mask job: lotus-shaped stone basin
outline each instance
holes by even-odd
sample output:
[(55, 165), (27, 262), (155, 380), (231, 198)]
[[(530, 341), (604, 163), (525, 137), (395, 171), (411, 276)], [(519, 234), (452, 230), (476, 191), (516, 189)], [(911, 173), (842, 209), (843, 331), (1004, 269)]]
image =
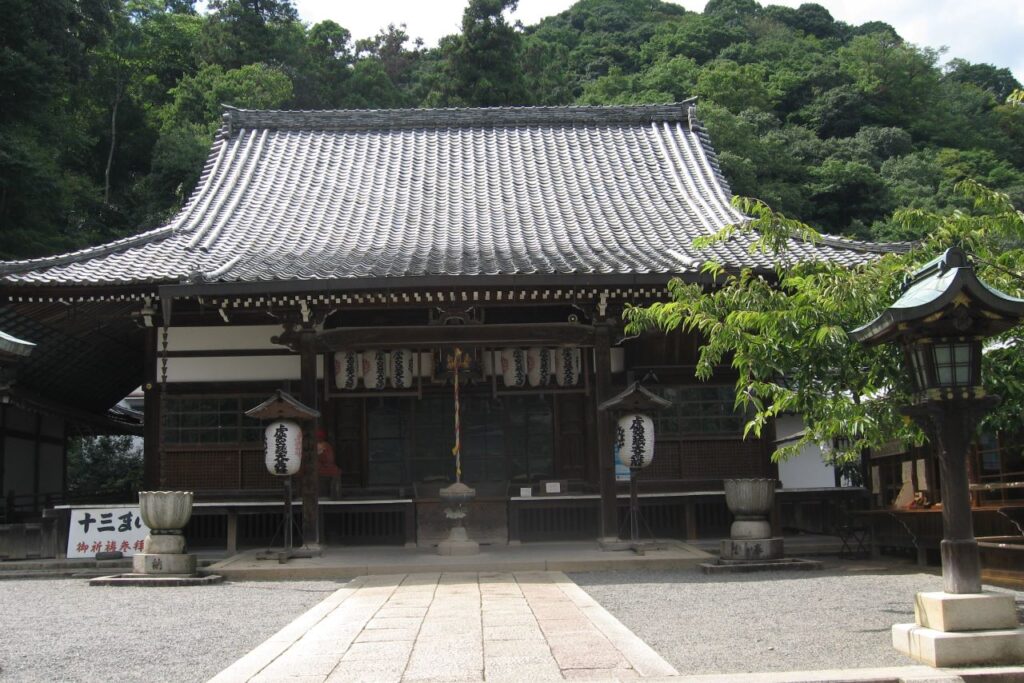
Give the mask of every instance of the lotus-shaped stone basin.
[(726, 502), (730, 511), (738, 517), (746, 517), (763, 518), (771, 512), (774, 497), (776, 480), (763, 478), (753, 478), (751, 479), (724, 479), (724, 485)]
[(139, 491), (140, 514), (144, 522), (151, 530), (164, 531), (182, 530), (186, 525), (192, 515), (193, 492), (175, 491)]

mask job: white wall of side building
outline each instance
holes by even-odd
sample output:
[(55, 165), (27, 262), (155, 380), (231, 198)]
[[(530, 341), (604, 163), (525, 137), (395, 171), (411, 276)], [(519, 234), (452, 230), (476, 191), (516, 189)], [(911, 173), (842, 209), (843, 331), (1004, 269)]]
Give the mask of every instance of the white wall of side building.
[[(835, 477), (834, 468), (823, 461), (821, 448), (816, 445), (805, 445), (798, 455), (778, 463), (779, 478), (783, 489), (831, 488), (835, 487)], [(787, 415), (776, 418), (776, 444), (781, 445), (798, 437), (805, 427), (800, 415)]]

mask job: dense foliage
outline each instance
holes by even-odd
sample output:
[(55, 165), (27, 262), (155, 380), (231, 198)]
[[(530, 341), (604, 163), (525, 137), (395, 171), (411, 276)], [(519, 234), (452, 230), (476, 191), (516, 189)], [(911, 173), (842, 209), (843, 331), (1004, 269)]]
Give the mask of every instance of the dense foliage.
[(656, 0), (581, 0), (566, 11), (524, 28), (507, 19), (516, 0), (468, 0), (460, 31), (429, 50), (396, 25), (359, 40), (335, 21), (304, 25), (290, 0), (210, 0), (207, 13), (197, 13), (192, 0), (0, 0), (0, 257), (34, 256), (107, 240), (159, 224), (178, 208), (195, 184), (224, 103), (242, 107), (340, 108), (666, 102), (696, 95), (733, 189), (826, 231), (882, 238), (918, 237), (921, 227), (889, 218), (895, 207), (918, 208), (943, 214), (969, 206), (953, 189), (959, 180), (974, 178), (1024, 204), (1024, 108), (1007, 97), (1020, 85), (1006, 68), (955, 60), (942, 64), (939, 51), (906, 44), (889, 25), (875, 21), (855, 27), (836, 21), (819, 5), (761, 6), (753, 0), (711, 0), (702, 14)]
[[(894, 437), (919, 442), (924, 436), (901, 414), (901, 407), (911, 404), (911, 389), (900, 352), (892, 343), (868, 349), (853, 340), (847, 332), (870, 321), (897, 298), (904, 283), (919, 268), (955, 243), (972, 254), (981, 280), (1019, 298), (1024, 294), (1024, 213), (1015, 209), (1005, 194), (994, 192), (972, 181), (962, 181), (953, 189), (970, 207), (945, 214), (917, 209), (898, 210), (892, 220), (902, 229), (926, 236), (909, 253), (889, 254), (855, 269), (823, 262), (797, 262), (789, 255), (790, 238), (815, 241), (819, 233), (755, 200), (737, 198), (736, 205), (753, 219), (749, 225), (728, 228), (704, 242), (727, 239), (737, 230), (758, 231), (753, 247), (772, 254), (779, 266), (771, 277), (749, 271), (727, 272), (711, 260), (704, 269), (722, 284), (713, 289), (676, 280), (670, 282), (671, 301), (646, 308), (627, 308), (628, 329), (637, 332), (650, 327), (697, 332), (704, 338), (696, 374), (707, 380), (718, 366), (729, 365), (737, 371), (737, 404), (751, 414), (746, 433), (758, 434), (780, 413), (801, 413), (807, 428), (799, 438), (780, 448), (775, 457), (786, 458), (806, 445), (839, 442), (845, 445), (834, 454), (856, 459), (863, 448), (879, 447)], [(985, 427), (1018, 431), (1024, 403), (1024, 367), (1021, 362), (1022, 328), (1018, 327), (994, 341), (984, 356), (983, 373), (988, 391), (1002, 397), (1002, 403), (986, 418)]]
[(70, 439), (68, 445), (67, 468), (68, 494), (74, 499), (86, 497), (116, 497), (122, 500), (131, 500), (142, 486), (143, 476), (143, 452), (138, 438), (130, 436), (89, 436)]

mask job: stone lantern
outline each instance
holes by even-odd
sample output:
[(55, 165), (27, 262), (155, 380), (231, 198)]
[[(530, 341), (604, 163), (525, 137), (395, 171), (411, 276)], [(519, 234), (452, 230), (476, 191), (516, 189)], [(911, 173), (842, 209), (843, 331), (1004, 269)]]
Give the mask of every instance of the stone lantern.
[(313, 421), (321, 415), (318, 411), (302, 403), (280, 388), (265, 401), (244, 413), (249, 417), (271, 421), (265, 430), (264, 441), (265, 463), (270, 474), (283, 478), (284, 491), (283, 551), (278, 553), (266, 552), (261, 559), (273, 557), (282, 563), (293, 557), (310, 557), (312, 552), (294, 550), (292, 533), (293, 527), (292, 477), (300, 469), (303, 450), (303, 432), (301, 423)]
[(630, 469), (630, 501), (629, 510), (630, 539), (628, 547), (638, 554), (643, 554), (644, 547), (639, 538), (640, 509), (638, 499), (637, 476), (640, 470), (646, 467), (653, 461), (655, 436), (653, 421), (649, 414), (670, 407), (671, 402), (650, 392), (638, 382), (633, 382), (622, 392), (599, 405), (598, 410), (609, 411), (620, 416), (616, 424), (616, 456), (622, 464)]
[(941, 546), (944, 592), (918, 593), (915, 602), (916, 624), (901, 624), (893, 626), (893, 646), (910, 656), (936, 666), (1024, 662), (1024, 629), (1018, 628), (1013, 596), (982, 592), (978, 546), (974, 534), (966, 464), (966, 453), (980, 420), (998, 401), (998, 397), (987, 395), (981, 381), (982, 340), (1016, 326), (1024, 315), (1024, 300), (1009, 296), (980, 282), (966, 253), (953, 247), (915, 273), (896, 302), (873, 321), (851, 332), (853, 339), (868, 346), (891, 342), (901, 345), (912, 384), (913, 400), (904, 411), (928, 434), (937, 447), (940, 470), (944, 537)]

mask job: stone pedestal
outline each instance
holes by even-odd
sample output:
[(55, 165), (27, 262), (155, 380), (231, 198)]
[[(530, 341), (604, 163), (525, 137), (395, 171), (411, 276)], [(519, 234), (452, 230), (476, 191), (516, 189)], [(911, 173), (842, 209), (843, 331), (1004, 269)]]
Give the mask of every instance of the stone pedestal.
[(783, 557), (784, 550), (782, 537), (771, 537), (771, 523), (767, 520), (774, 501), (775, 479), (725, 479), (724, 483), (726, 502), (735, 519), (730, 528), (730, 538), (722, 540), (719, 559), (713, 563), (704, 563), (699, 566), (707, 574), (799, 569), (821, 569), (822, 562)]
[(185, 553), (185, 541), (182, 530), (191, 517), (193, 492), (152, 491), (154, 492), (140, 492), (140, 514), (150, 530), (144, 542), (143, 551), (133, 556), (133, 573), (94, 578), (89, 581), (90, 585), (109, 586), (180, 586), (203, 585), (220, 582), (224, 579), (218, 575), (197, 576), (197, 556)]
[(187, 575), (191, 576), (196, 574), (197, 560), (196, 555), (175, 553), (137, 553), (133, 558), (133, 572), (137, 574), (156, 575)]
[(721, 540), (720, 557), (724, 560), (741, 561), (759, 561), (779, 559), (783, 556), (783, 539), (779, 537), (747, 539), (740, 539), (734, 538)]
[(445, 556), (474, 555), (479, 553), (479, 543), (468, 538), (465, 527), (461, 526), (457, 526), (451, 530), (448, 538), (438, 544), (438, 554)]
[(989, 593), (952, 594), (943, 592), (921, 592), (915, 596), (915, 624), (896, 624), (892, 628), (893, 647), (912, 658), (934, 667), (949, 667), (1024, 663), (1024, 629), (1018, 626), (1015, 601), (1012, 595)]
[(447, 538), (439, 543), (437, 552), (441, 555), (473, 555), (479, 553), (479, 544), (469, 539), (464, 523), (467, 504), (474, 499), (476, 494), (475, 490), (459, 481), (449, 486), (439, 490), (440, 499), (449, 506), (445, 511), (446, 517), (455, 523)]

